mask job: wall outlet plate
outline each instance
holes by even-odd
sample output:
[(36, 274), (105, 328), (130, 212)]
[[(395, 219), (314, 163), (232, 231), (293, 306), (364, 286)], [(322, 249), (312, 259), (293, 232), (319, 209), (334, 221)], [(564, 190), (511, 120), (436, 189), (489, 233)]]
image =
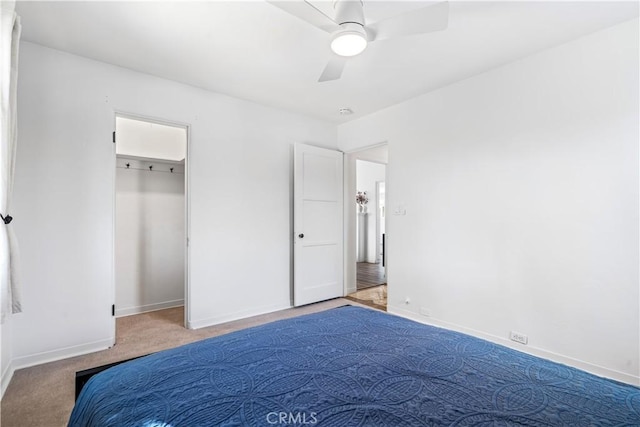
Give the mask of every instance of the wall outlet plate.
[(510, 340), (526, 345), (528, 342), (528, 336), (520, 333), (519, 332), (511, 331), (509, 336)]

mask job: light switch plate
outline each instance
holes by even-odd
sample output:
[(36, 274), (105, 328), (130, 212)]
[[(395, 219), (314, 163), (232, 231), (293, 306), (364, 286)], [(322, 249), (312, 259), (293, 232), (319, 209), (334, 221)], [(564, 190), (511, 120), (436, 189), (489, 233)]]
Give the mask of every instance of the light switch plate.
[(406, 209), (402, 206), (397, 206), (394, 210), (394, 215), (406, 215)]

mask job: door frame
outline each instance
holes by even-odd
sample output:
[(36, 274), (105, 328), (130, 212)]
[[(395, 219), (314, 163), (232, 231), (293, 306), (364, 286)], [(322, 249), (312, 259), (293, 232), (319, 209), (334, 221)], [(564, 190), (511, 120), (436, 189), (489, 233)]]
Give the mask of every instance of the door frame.
[[(383, 164), (389, 167), (388, 152), (389, 145), (387, 140), (383, 142), (369, 145), (352, 150), (344, 152), (344, 224), (343, 228), (344, 232), (344, 292), (344, 296), (357, 291), (356, 275), (357, 277), (356, 260), (356, 207), (354, 202), (357, 190), (356, 167), (356, 160), (360, 160)], [(387, 146), (387, 161), (386, 163), (367, 154), (370, 150), (379, 148)], [(386, 188), (388, 188), (388, 169), (385, 179)], [(385, 214), (385, 229), (388, 230), (387, 216)], [(387, 271), (388, 265), (385, 266), (385, 276), (387, 276)]]
[[(189, 239), (191, 234), (190, 223), (190, 194), (190, 170), (191, 124), (174, 120), (149, 116), (117, 109), (114, 109), (112, 116), (113, 120), (112, 127), (114, 134), (116, 130), (116, 117), (120, 117), (163, 125), (182, 128), (186, 129), (186, 146), (184, 172), (185, 203), (184, 208), (185, 227), (184, 246), (184, 264), (185, 268), (184, 279), (184, 314), (183, 325), (186, 329), (189, 324), (189, 312), (191, 296), (190, 277), (190, 250)], [(116, 265), (115, 261), (116, 239), (116, 165), (117, 157), (115, 140), (112, 149), (112, 198), (112, 278), (110, 298), (111, 298), (111, 303), (115, 305), (116, 299)], [(116, 338), (116, 317), (114, 313), (112, 322), (114, 345)]]
[[(375, 205), (376, 213), (376, 262), (383, 263), (382, 256), (382, 252), (381, 248), (382, 244), (381, 231), (382, 214), (380, 208), (380, 190), (381, 184), (385, 184), (385, 193), (386, 191), (386, 163), (385, 166), (385, 181), (376, 181), (376, 207)], [(386, 203), (385, 205), (385, 227), (386, 225)]]

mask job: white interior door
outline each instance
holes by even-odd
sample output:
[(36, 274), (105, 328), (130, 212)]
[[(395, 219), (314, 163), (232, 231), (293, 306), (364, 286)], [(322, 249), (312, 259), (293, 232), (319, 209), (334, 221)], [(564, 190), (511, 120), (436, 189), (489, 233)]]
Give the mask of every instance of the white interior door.
[(304, 144), (296, 144), (294, 153), (294, 305), (298, 306), (337, 297), (343, 296), (343, 153)]

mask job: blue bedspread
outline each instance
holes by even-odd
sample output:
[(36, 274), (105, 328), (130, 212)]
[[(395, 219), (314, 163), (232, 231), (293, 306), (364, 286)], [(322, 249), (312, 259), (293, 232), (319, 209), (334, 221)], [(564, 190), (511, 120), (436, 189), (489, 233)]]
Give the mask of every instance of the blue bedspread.
[(536, 426), (640, 426), (640, 389), (608, 380), (465, 335), (425, 325), (377, 311), (347, 306), (248, 329), (158, 353), (111, 368), (93, 377), (84, 388), (71, 415), (69, 426), (123, 426), (152, 427), (313, 425), (322, 426), (502, 426), (513, 425)]

